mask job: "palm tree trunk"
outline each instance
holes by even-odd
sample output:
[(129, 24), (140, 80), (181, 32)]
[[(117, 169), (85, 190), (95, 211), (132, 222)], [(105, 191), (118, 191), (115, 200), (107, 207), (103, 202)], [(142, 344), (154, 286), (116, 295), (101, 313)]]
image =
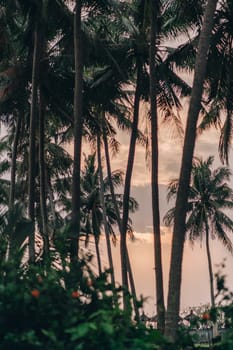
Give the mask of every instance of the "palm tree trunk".
[[(115, 212), (116, 214), (119, 231), (121, 234), (122, 230), (122, 226), (119, 209), (117, 203), (115, 195), (114, 188), (112, 181), (111, 174), (111, 168), (109, 152), (107, 139), (106, 132), (105, 133), (103, 129), (103, 139), (104, 143), (105, 155), (107, 171), (108, 178), (110, 187), (110, 191), (114, 207)], [(126, 246), (127, 252), (127, 269), (129, 277), (129, 281), (132, 295), (133, 295), (133, 299), (135, 315), (135, 319), (138, 323), (140, 320), (139, 312), (137, 302), (137, 297), (135, 284), (132, 270), (129, 256), (127, 247)]]
[(99, 246), (99, 240), (96, 236), (95, 234), (94, 236), (95, 245), (96, 253), (97, 261), (99, 276), (100, 276), (102, 272), (101, 261)]
[(165, 334), (173, 339), (176, 337), (176, 331), (178, 326), (178, 322), (180, 303), (181, 277), (183, 254), (185, 235), (185, 226), (187, 206), (188, 189), (189, 185), (192, 166), (192, 162), (195, 143), (197, 121), (200, 109), (203, 86), (205, 75), (208, 51), (213, 23), (214, 13), (216, 8), (217, 0), (208, 0), (205, 11), (202, 30), (200, 36), (195, 66), (194, 80), (188, 114), (183, 151), (180, 175), (179, 184), (176, 202), (174, 225), (173, 234), (171, 260), (170, 265), (169, 284)]
[(150, 102), (151, 110), (150, 108), (151, 116), (151, 146), (152, 150), (151, 173), (152, 199), (152, 213), (153, 221), (154, 243), (155, 278), (156, 282), (156, 299), (158, 322), (158, 329), (162, 332), (164, 332), (165, 326), (165, 311), (164, 300), (163, 281), (162, 258), (161, 245), (160, 222), (159, 199), (158, 174), (158, 117), (157, 112), (156, 89), (156, 73), (155, 66), (156, 46), (157, 24), (157, 14), (159, 10), (155, 2), (151, 4), (151, 21), (150, 44)]
[[(215, 307), (214, 285), (214, 278), (212, 266), (212, 261), (210, 249), (209, 240), (209, 230), (208, 223), (206, 220), (205, 224), (206, 228), (206, 247), (208, 263), (209, 276), (210, 284), (210, 292), (211, 308), (214, 309)], [(213, 324), (213, 337), (217, 337), (219, 335), (217, 322), (215, 321)]]
[[(122, 228), (120, 245), (121, 259), (122, 284), (122, 286), (126, 291), (128, 289), (127, 266), (127, 247), (126, 242), (127, 228), (129, 212), (129, 204), (131, 181), (135, 152), (137, 136), (138, 129), (139, 111), (140, 100), (141, 92), (140, 93), (141, 87), (141, 68), (140, 63), (138, 63), (137, 74), (136, 88), (134, 100), (134, 111), (132, 128), (131, 135), (129, 150), (125, 180), (124, 192), (123, 197), (123, 207)], [(127, 299), (127, 293), (124, 293), (123, 299), (124, 303), (124, 308), (126, 309), (128, 304)]]
[(208, 222), (205, 222), (206, 230), (206, 247), (208, 263), (209, 276), (210, 284), (210, 291), (211, 303), (211, 307), (214, 308), (215, 306), (214, 290), (214, 286), (213, 281), (214, 280), (213, 275), (212, 262), (210, 250), (209, 239), (209, 231)]
[(111, 247), (110, 237), (108, 228), (106, 210), (104, 198), (104, 186), (103, 175), (101, 157), (101, 145), (100, 136), (98, 132), (97, 137), (97, 150), (98, 164), (100, 183), (100, 198), (103, 214), (103, 218), (105, 235), (106, 239), (107, 249), (109, 264), (111, 272), (111, 282), (114, 287), (115, 285), (115, 279), (113, 261)]
[(29, 217), (34, 224), (34, 228), (33, 232), (29, 237), (29, 261), (34, 263), (35, 259), (35, 207), (34, 209), (35, 201), (35, 189), (36, 181), (35, 183), (36, 171), (36, 161), (37, 157), (36, 152), (36, 137), (37, 117), (38, 95), (39, 72), (40, 56), (40, 37), (38, 23), (35, 28), (34, 39), (33, 66), (32, 69), (32, 93), (31, 100), (30, 119), (29, 142), (29, 180), (28, 197), (29, 195), (28, 213)]
[(135, 286), (133, 274), (130, 261), (128, 250), (127, 246), (126, 248), (127, 260), (127, 266), (129, 281), (130, 286), (131, 290), (131, 293), (133, 297), (133, 303), (135, 315), (135, 320), (138, 324), (140, 322), (140, 318), (138, 305), (137, 301), (136, 288)]
[(92, 220), (93, 230), (95, 245), (97, 261), (98, 268), (99, 274), (100, 276), (102, 272), (101, 259), (99, 247), (99, 231), (97, 223), (97, 220), (95, 212), (93, 212)]
[(74, 156), (73, 165), (72, 188), (72, 217), (71, 240), (71, 245), (70, 250), (71, 260), (74, 261), (78, 258), (79, 245), (80, 227), (80, 196), (81, 198), (80, 180), (82, 141), (82, 136), (83, 120), (82, 111), (83, 70), (82, 42), (81, 18), (82, 0), (76, 0), (75, 12), (74, 17), (74, 45), (75, 67), (75, 80), (74, 103)]
[(54, 197), (51, 183), (49, 178), (48, 177), (48, 171), (46, 166), (46, 172), (45, 177), (47, 181), (47, 186), (49, 202), (49, 212), (51, 215), (51, 221), (50, 225), (51, 231), (50, 235), (52, 241), (54, 236), (55, 235), (56, 221), (56, 213), (54, 201)]
[[(12, 150), (11, 163), (10, 185), (9, 204), (9, 212), (12, 212), (14, 208), (15, 195), (16, 175), (17, 152), (20, 135), (21, 125), (21, 121), (22, 115), (18, 114), (20, 115), (17, 115), (17, 119), (16, 123), (15, 132)], [(13, 251), (14, 243), (14, 236), (12, 231), (10, 236), (9, 243), (9, 257), (10, 257)]]
[(15, 197), (15, 193), (16, 173), (16, 168), (17, 156), (17, 152), (20, 135), (21, 125), (21, 120), (22, 116), (21, 114), (17, 116), (17, 118), (15, 132), (12, 150), (11, 165), (10, 185), (9, 205), (9, 210), (12, 210), (13, 208)]
[(42, 92), (40, 88), (40, 94), (39, 117), (39, 166), (40, 188), (40, 210), (42, 225), (42, 235), (44, 246), (43, 248), (44, 252), (43, 254), (46, 259), (50, 258), (49, 257), (49, 241), (47, 213), (46, 198), (46, 176), (45, 161), (44, 138), (45, 130), (44, 126), (45, 122), (44, 116), (45, 118), (45, 108), (44, 97)]

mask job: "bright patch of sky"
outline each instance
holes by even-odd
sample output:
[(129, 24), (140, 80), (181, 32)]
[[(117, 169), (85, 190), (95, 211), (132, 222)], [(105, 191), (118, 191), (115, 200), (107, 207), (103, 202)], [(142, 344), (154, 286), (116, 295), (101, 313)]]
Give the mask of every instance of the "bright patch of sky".
[[(181, 292), (181, 311), (193, 306), (199, 306), (210, 303), (209, 279), (207, 259), (205, 245), (197, 241), (193, 248), (188, 241), (185, 244), (183, 264), (182, 287)], [(155, 283), (154, 268), (153, 245), (153, 235), (150, 233), (135, 233), (135, 241), (128, 240), (128, 247), (135, 280), (136, 288), (138, 298), (141, 294), (145, 298), (144, 309), (149, 316), (155, 315)], [(232, 262), (232, 256), (215, 240), (210, 241), (212, 255), (214, 263), (214, 273), (219, 270), (218, 266), (226, 257), (226, 268), (220, 272), (227, 275), (226, 283), (229, 288), (233, 285)], [(164, 282), (165, 294), (165, 303), (168, 287), (168, 283), (171, 241), (171, 233), (168, 228), (162, 227), (162, 241)], [(119, 247), (119, 241), (116, 246), (112, 246), (113, 258), (116, 271), (116, 281), (120, 283), (121, 279)], [(102, 252), (104, 258), (106, 268), (107, 266), (107, 261), (104, 237), (101, 242)]]

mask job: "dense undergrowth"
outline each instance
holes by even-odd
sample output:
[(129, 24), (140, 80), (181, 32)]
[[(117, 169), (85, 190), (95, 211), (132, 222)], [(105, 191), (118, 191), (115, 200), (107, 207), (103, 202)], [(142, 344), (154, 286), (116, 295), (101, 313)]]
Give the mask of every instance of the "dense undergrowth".
[(21, 263), (22, 256), (16, 255), (9, 260), (0, 262), (0, 350), (10, 350), (8, 349), (26, 350), (43, 349), (50, 350), (113, 349), (152, 349), (162, 341), (159, 334), (148, 329), (143, 325), (136, 326), (132, 320), (132, 314), (123, 312), (120, 306), (120, 300), (121, 288), (114, 288), (108, 281), (108, 272), (103, 273), (100, 277), (96, 277), (88, 266), (89, 256), (82, 260), (72, 267), (63, 258), (59, 269), (53, 267), (52, 258), (49, 262), (30, 265)]
[[(68, 263), (66, 258), (57, 253), (47, 262), (39, 261), (35, 264), (22, 264), (22, 252), (14, 255), (7, 261), (1, 258), (0, 265), (0, 350), (34, 350), (38, 349), (55, 350), (94, 350), (157, 349), (169, 350), (180, 349), (191, 349), (196, 348), (187, 329), (180, 331), (177, 344), (168, 342), (157, 330), (149, 329), (143, 324), (135, 324), (132, 309), (127, 312), (122, 311), (121, 304), (122, 287), (113, 287), (109, 282), (109, 275), (108, 270), (98, 278), (92, 271), (89, 264), (91, 257), (87, 256), (72, 266)], [(225, 308), (230, 325), (229, 330), (225, 337), (223, 342), (216, 345), (216, 349), (229, 350), (233, 348), (232, 317), (233, 313), (232, 306), (228, 299), (228, 304)], [(60, 260), (59, 268), (54, 268), (54, 261), (58, 259), (58, 255)], [(222, 294), (224, 299), (230, 293), (222, 287)], [(138, 301), (139, 307), (143, 305)]]

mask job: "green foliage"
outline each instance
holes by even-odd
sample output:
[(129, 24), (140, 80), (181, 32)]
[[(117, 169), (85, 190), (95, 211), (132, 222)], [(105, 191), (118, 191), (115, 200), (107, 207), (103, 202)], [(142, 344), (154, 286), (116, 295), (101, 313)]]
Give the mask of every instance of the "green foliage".
[(29, 266), (21, 263), (23, 252), (17, 254), (8, 261), (1, 260), (0, 265), (0, 350), (16, 349), (29, 350), (46, 348), (47, 350), (72, 349), (127, 349), (154, 349), (158, 348), (156, 344), (162, 343), (162, 338), (156, 331), (148, 329), (143, 325), (134, 325), (132, 314), (124, 313), (120, 307), (120, 300), (121, 288), (115, 289), (108, 281), (108, 274), (104, 273), (96, 279), (85, 260), (80, 262), (74, 267), (63, 261), (64, 269), (55, 269), (47, 266), (33, 265)]

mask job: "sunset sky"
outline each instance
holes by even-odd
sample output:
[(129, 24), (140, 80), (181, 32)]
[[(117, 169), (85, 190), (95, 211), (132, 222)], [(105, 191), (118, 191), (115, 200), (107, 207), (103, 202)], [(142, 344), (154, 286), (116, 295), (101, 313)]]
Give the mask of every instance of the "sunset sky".
[[(155, 292), (154, 264), (153, 251), (152, 222), (150, 176), (151, 176), (146, 159), (145, 149), (138, 144), (136, 150), (133, 175), (132, 180), (131, 195), (136, 198), (139, 204), (139, 209), (136, 213), (131, 215), (136, 239), (134, 242), (128, 242), (129, 249), (135, 276), (137, 291), (138, 295), (143, 294), (144, 297), (148, 297), (145, 307), (145, 311), (151, 315), (155, 313), (155, 304), (154, 300)], [(207, 303), (210, 301), (209, 282), (205, 245), (197, 242), (192, 249), (187, 241), (184, 249), (183, 272), (181, 302), (181, 309)], [(183, 139), (177, 138), (173, 125), (165, 125), (160, 122), (159, 129), (159, 180), (161, 225), (163, 225), (162, 218), (171, 205), (167, 203), (166, 197), (167, 185), (171, 179), (178, 178), (179, 174), (183, 142)], [(205, 159), (210, 156), (215, 156), (214, 167), (221, 166), (218, 154), (218, 144), (220, 133), (213, 128), (199, 135), (196, 141), (195, 156)], [(233, 292), (233, 282), (232, 257), (217, 240), (211, 242), (214, 273), (217, 271), (216, 264), (220, 264), (226, 257), (226, 267), (223, 273), (227, 275), (227, 285)], [(162, 238), (162, 253), (164, 273), (165, 303), (167, 298), (168, 280), (171, 246), (172, 230), (161, 226)], [(129, 143), (129, 135), (125, 132), (119, 132), (117, 138), (120, 143), (120, 151), (116, 158), (112, 158), (112, 170), (119, 169), (125, 171), (127, 163)], [(143, 132), (149, 130), (147, 113), (150, 107), (143, 105), (140, 111), (140, 127)], [(119, 246), (119, 241), (117, 247), (113, 248), (114, 260), (117, 271), (117, 281), (121, 281), (120, 269)], [(184, 129), (189, 103), (189, 99), (183, 99), (182, 104), (183, 108), (180, 114)], [(165, 44), (174, 48), (188, 39), (180, 36), (175, 40), (169, 41)], [(179, 72), (180, 75), (191, 87), (193, 75)], [(89, 146), (84, 144), (83, 151), (88, 152)], [(105, 254), (105, 248), (103, 248), (103, 254)], [(233, 188), (233, 178), (231, 184)], [(229, 158), (231, 162), (231, 154)]]
[[(145, 159), (145, 149), (139, 145), (137, 145), (132, 185), (131, 195), (135, 197), (139, 203), (139, 210), (132, 216), (136, 240), (133, 242), (128, 241), (128, 245), (133, 267), (138, 295), (142, 294), (144, 297), (148, 297), (145, 307), (145, 311), (150, 315), (155, 312), (155, 304), (154, 300), (155, 288), (153, 253), (152, 223), (151, 206), (150, 172)], [(192, 249), (188, 241), (185, 245), (183, 268), (183, 272), (181, 302), (181, 309), (208, 303), (210, 299), (206, 252), (204, 243), (197, 242)], [(159, 137), (159, 171), (160, 203), (161, 219), (172, 204), (167, 204), (166, 197), (167, 184), (170, 180), (179, 176), (179, 171), (182, 147), (182, 141), (175, 138), (171, 138), (171, 131), (168, 126), (161, 126)], [(195, 155), (205, 159), (211, 155), (215, 156), (214, 167), (221, 166), (218, 155), (218, 149), (219, 131), (212, 129), (198, 137), (195, 150)], [(232, 257), (217, 240), (211, 242), (214, 272), (218, 271), (216, 265), (222, 262), (225, 257), (227, 258), (226, 264), (226, 268), (223, 272), (227, 275), (227, 283), (228, 287), (233, 286)], [(172, 231), (170, 229), (161, 227), (162, 233), (162, 250), (164, 273), (165, 297), (166, 303), (167, 294)], [(113, 168), (125, 170), (127, 162), (129, 137), (125, 134), (119, 134), (119, 140), (121, 144), (119, 155), (113, 161)], [(114, 260), (117, 271), (117, 280), (121, 282), (119, 251), (119, 243), (116, 248), (113, 248)], [(184, 103), (183, 119), (185, 120), (188, 103)], [(105, 250), (103, 247), (103, 255)]]
[[(143, 294), (144, 297), (149, 297), (148, 301), (145, 305), (145, 309), (149, 314), (154, 313), (154, 301), (155, 287), (153, 265), (153, 250), (152, 227), (150, 172), (146, 158), (146, 153), (145, 148), (138, 144), (136, 150), (133, 175), (132, 180), (131, 195), (136, 198), (139, 204), (139, 210), (134, 214), (130, 214), (133, 221), (133, 227), (137, 238), (136, 242), (129, 242), (129, 249), (134, 269), (138, 295)], [(209, 294), (209, 284), (205, 246), (197, 242), (192, 250), (188, 243), (186, 243), (184, 252), (181, 309), (183, 309), (189, 306), (198, 306), (202, 303), (208, 303), (210, 299)], [(161, 225), (163, 216), (172, 204), (168, 204), (166, 198), (167, 185), (171, 179), (178, 178), (179, 174), (183, 141), (181, 138), (177, 138), (173, 126), (165, 125), (160, 122), (159, 129), (159, 179), (160, 201)], [(209, 156), (215, 156), (214, 167), (221, 166), (218, 154), (218, 143), (220, 135), (220, 131), (213, 128), (198, 136), (195, 149), (195, 156), (201, 157), (205, 160)], [(221, 263), (225, 257), (227, 258), (225, 271), (223, 271), (228, 277), (228, 286), (233, 291), (233, 283), (232, 258), (220, 243), (216, 241), (212, 241), (212, 253), (214, 272), (216, 271), (215, 265)], [(162, 252), (164, 269), (165, 303), (167, 296), (168, 280), (171, 246), (172, 231), (162, 226)], [(118, 155), (112, 159), (112, 170), (119, 169), (125, 171), (127, 163), (129, 142), (129, 134), (126, 132), (119, 132), (117, 138), (120, 143), (120, 150)], [(142, 131), (149, 130), (146, 119), (148, 109), (145, 105), (141, 107), (140, 118), (140, 127)], [(117, 247), (113, 249), (115, 263), (117, 270), (117, 280), (121, 282), (119, 252), (119, 243)], [(189, 102), (188, 99), (183, 101), (183, 109), (180, 113), (184, 129)], [(89, 153), (89, 148), (88, 144), (84, 144), (83, 149), (85, 153)], [(191, 84), (191, 77), (186, 77), (186, 81)], [(69, 152), (72, 152), (72, 147), (69, 147)], [(231, 184), (233, 188), (233, 178)], [(229, 158), (231, 162), (231, 154)]]

